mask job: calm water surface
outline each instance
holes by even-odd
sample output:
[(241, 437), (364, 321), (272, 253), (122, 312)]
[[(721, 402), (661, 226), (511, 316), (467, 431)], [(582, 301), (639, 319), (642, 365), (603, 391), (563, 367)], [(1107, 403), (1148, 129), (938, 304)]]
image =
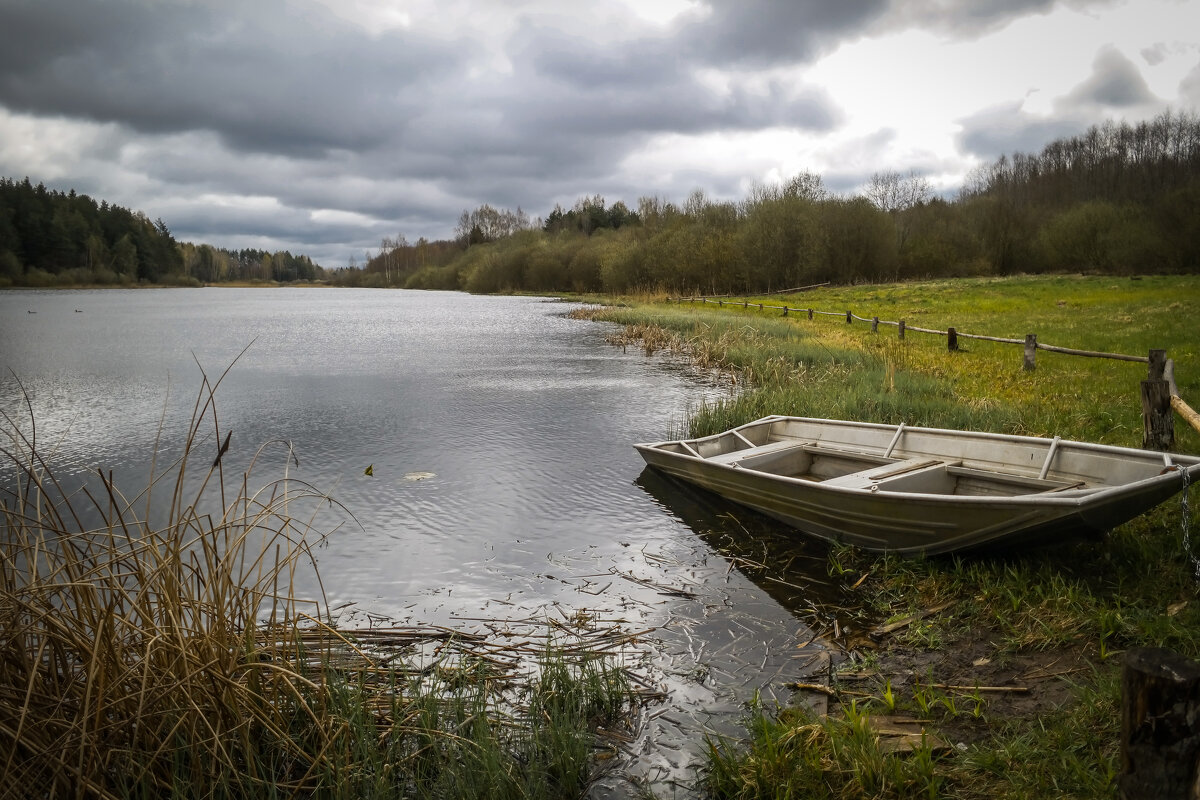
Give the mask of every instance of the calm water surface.
[[(327, 599), (346, 613), (469, 628), (471, 620), (589, 613), (658, 628), (652, 667), (672, 698), (650, 717), (612, 778), (596, 788), (596, 795), (628, 796), (633, 782), (689, 784), (703, 729), (730, 730), (751, 691), (797, 679), (796, 644), (812, 638), (791, 609), (806, 605), (795, 590), (770, 592), (747, 579), (723, 553), (722, 541), (758, 524), (647, 473), (630, 443), (666, 438), (693, 407), (728, 391), (677, 364), (610, 347), (602, 340), (614, 327), (565, 318), (570, 305), (534, 298), (478, 297), (454, 293), (332, 289), (172, 289), (0, 292), (0, 402), (7, 413), (20, 415), (24, 389), (33, 405), (39, 439), (60, 476), (80, 476), (101, 465), (129, 490), (144, 483), (161, 418), (163, 455), (176, 453), (205, 371), (212, 381), (237, 359), (217, 392), (219, 423), (233, 434), (226, 464), (241, 471), (264, 442), (289, 441), (297, 455), (288, 472), (334, 495), (354, 516), (317, 520), (333, 532), (316, 553)], [(289, 460), (282, 444), (268, 445), (254, 473), (265, 482), (281, 474)], [(683, 587), (689, 597), (664, 596), (652, 586)], [(216, 454), (217, 442), (209, 437), (197, 451)]]

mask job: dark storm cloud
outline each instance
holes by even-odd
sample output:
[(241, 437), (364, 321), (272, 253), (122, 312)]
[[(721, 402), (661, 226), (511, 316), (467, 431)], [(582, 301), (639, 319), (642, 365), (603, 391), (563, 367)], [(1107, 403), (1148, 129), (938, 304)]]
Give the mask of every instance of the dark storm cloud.
[(368, 146), (403, 124), (413, 111), (405, 89), (424, 79), (430, 71), (451, 69), (457, 60), (449, 47), (435, 48), (412, 37), (394, 33), (372, 38), (316, 5), (267, 0), (246, 3), (230, 2), (80, 3), (75, 0), (3, 0), (0, 13), (0, 101), (13, 110), (124, 123), (137, 131), (157, 133), (201, 129), (216, 131), (234, 148), (296, 152)]
[(1093, 63), (1093, 73), (1088, 79), (1073, 90), (1064, 100), (1068, 106), (1078, 106), (1090, 104), (1116, 109), (1120, 109), (1155, 102), (1157, 99), (1150, 90), (1143, 76), (1135, 64), (1114, 47), (1109, 46), (1100, 50)]
[(1021, 100), (988, 108), (959, 121), (963, 129), (958, 138), (960, 147), (966, 152), (988, 160), (1014, 152), (1039, 152), (1045, 144), (1057, 138), (1078, 133), (1089, 123), (1084, 118), (1071, 114), (1046, 118), (1036, 117), (1023, 110)]
[(887, 10), (887, 0), (844, 0), (840, 3), (821, 0), (710, 0), (705, 6), (705, 13), (688, 17), (679, 26), (678, 33), (683, 50), (693, 59), (716, 66), (733, 65), (756, 66), (807, 62), (834, 48), (846, 36), (859, 33)]
[(517, 88), (498, 105), (503, 109), (502, 120), (519, 134), (540, 130), (556, 135), (602, 138), (615, 135), (669, 132), (688, 134), (719, 130), (752, 130), (780, 126), (822, 131), (831, 128), (838, 111), (830, 98), (806, 86), (785, 86), (776, 80), (751, 89), (734, 73), (728, 91), (717, 90), (702, 81), (697, 70), (704, 65), (687, 57), (673, 38), (646, 37), (617, 42), (597, 42), (525, 25), (514, 35), (507, 49), (515, 64), (515, 74), (507, 86)]
[[(556, 203), (599, 192), (611, 202), (656, 192), (678, 202), (695, 186), (722, 198), (741, 195), (740, 183), (776, 167), (786, 155), (746, 152), (743, 159), (698, 154), (732, 152), (742, 133), (772, 132), (753, 141), (789, 141), (774, 133), (832, 134), (815, 152), (832, 166), (831, 188), (851, 190), (891, 142), (847, 141), (839, 99), (804, 80), (801, 68), (852, 39), (920, 26), (964, 38), (1052, 8), (1053, 0), (797, 0), (702, 0), (670, 22), (655, 25), (613, 3), (563, 12), (544, 3), (453, 4), (462, 21), (421, 19), (432, 3), (414, 5), (404, 27), (365, 28), (331, 13), (321, 0), (0, 0), (0, 122), (9, 141), (45, 134), (47, 143), (4, 147), (0, 172), (30, 170), (28, 152), (49, 181), (163, 217), (176, 233), (214, 242), (264, 237), (336, 264), (377, 244), (382, 235), (446, 237), (459, 213), (484, 202), (544, 215)], [(1051, 120), (1028, 115), (1016, 104), (986, 109), (962, 121), (961, 147), (988, 157), (1015, 149), (1032, 149), (1095, 120), (1096, 108), (1132, 108), (1150, 95), (1133, 64), (1116, 52), (1101, 51), (1091, 78), (1058, 103)], [(375, 13), (382, 9), (352, 2), (337, 14)], [(1195, 96), (1200, 79), (1194, 73), (1181, 88)], [(881, 64), (863, 64), (864, 79)]]
[(882, 20), (882, 29), (917, 27), (941, 32), (957, 38), (972, 38), (1001, 28), (1019, 18), (1048, 13), (1060, 5), (1078, 9), (1114, 5), (1115, 0), (1007, 0), (893, 0), (891, 10)]
[[(880, 12), (883, 0), (841, 4), (720, 1), (661, 30), (628, 28), (625, 36), (600, 42), (525, 20), (492, 49), (466, 37), (439, 37), (416, 28), (369, 34), (310, 0), (177, 0), (80, 3), (76, 0), (0, 0), (0, 105), (44, 118), (81, 119), (121, 125), (120, 146), (106, 156), (95, 150), (85, 156), (157, 182), (161, 194), (277, 197), (280, 207), (243, 215), (172, 203), (180, 230), (303, 236), (304, 209), (337, 208), (376, 218), (415, 220), (424, 233), (480, 202), (528, 207), (554, 197), (629, 185), (612, 177), (615, 166), (657, 134), (691, 135), (782, 128), (821, 132), (833, 129), (841, 116), (833, 100), (816, 88), (733, 72), (717, 87), (700, 76), (703, 69), (730, 65), (790, 64), (808, 59)], [(94, 181), (97, 195), (120, 195)], [(509, 60), (509, 70), (497, 67), (497, 58)]]
[(1024, 110), (1020, 101), (990, 107), (960, 121), (962, 131), (959, 137), (960, 146), (967, 152), (989, 159), (1011, 152), (1037, 152), (1054, 139), (1077, 134), (1104, 117), (1130, 109), (1143, 109), (1161, 102), (1152, 92), (1135, 64), (1114, 47), (1106, 46), (1098, 52), (1093, 62), (1091, 75), (1066, 95), (1055, 100), (1052, 114), (1045, 117), (1033, 115)]

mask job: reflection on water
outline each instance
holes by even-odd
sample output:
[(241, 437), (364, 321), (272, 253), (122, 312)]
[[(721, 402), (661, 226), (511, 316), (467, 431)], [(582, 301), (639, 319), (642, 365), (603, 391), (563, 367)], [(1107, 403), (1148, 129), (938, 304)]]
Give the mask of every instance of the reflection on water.
[[(823, 588), (813, 579), (775, 586), (748, 566), (762, 538), (746, 519), (646, 473), (631, 442), (662, 439), (698, 404), (727, 392), (676, 363), (624, 352), (603, 343), (610, 326), (565, 318), (569, 305), (532, 298), (476, 297), (454, 293), (307, 289), (0, 291), (0, 408), (20, 418), (26, 395), (35, 414), (39, 441), (59, 476), (79, 486), (102, 465), (131, 496), (145, 483), (156, 441), (161, 452), (158, 470), (178, 453), (204, 372), (213, 383), (237, 359), (216, 390), (221, 434), (233, 432), (224, 463), (228, 477), (247, 469), (261, 444), (277, 440), (263, 451), (254, 473), (263, 482), (286, 472), (335, 496), (354, 518), (327, 507), (314, 508), (316, 529), (333, 532), (316, 552), (329, 602), (352, 621), (356, 614), (469, 628), (480, 618), (523, 619), (580, 613), (657, 629), (646, 667), (670, 690), (670, 699), (650, 713), (640, 739), (596, 796), (630, 794), (630, 780), (690, 781), (705, 728), (732, 731), (743, 704), (759, 685), (769, 694), (797, 676), (812, 657), (809, 606)], [(788, 574), (823, 575), (821, 550), (798, 557)], [(207, 427), (197, 445), (200, 465), (218, 450), (217, 432)]]

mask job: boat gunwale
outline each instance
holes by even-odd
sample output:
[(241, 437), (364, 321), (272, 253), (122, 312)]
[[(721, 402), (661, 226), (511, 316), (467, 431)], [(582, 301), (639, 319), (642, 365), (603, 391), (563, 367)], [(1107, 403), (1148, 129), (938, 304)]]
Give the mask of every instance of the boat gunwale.
[[(772, 415), (717, 433), (702, 437), (634, 444), (638, 452), (653, 451), (667, 457), (704, 465), (709, 469), (755, 474), (773, 482), (806, 487), (806, 491), (894, 499), (908, 498), (943, 504), (959, 504), (1079, 507), (1101, 502), (1125, 494), (1136, 494), (1147, 486), (1173, 479), (1174, 473), (1186, 472), (1189, 480), (1200, 480), (1200, 457), (1189, 455), (1045, 437), (843, 420)], [(1162, 460), (1163, 472), (1133, 481), (1102, 486), (1070, 488), (1008, 495), (964, 495), (896, 490), (880, 486), (852, 487), (794, 477), (720, 461), (686, 452), (676, 452), (664, 449), (665, 445), (687, 445), (690, 451), (701, 443), (714, 441), (732, 433), (781, 421), (791, 421), (846, 428), (864, 428), (885, 431), (939, 435), (958, 440), (977, 439), (989, 442), (1044, 446), (1049, 453), (1052, 447), (1061, 454), (1064, 449), (1134, 458), (1142, 462)], [(888, 448), (870, 450), (835, 446), (797, 436), (796, 444), (832, 453), (877, 458)], [(987, 470), (978, 471), (993, 474), (1000, 483), (1006, 478), (1022, 479), (1030, 476)], [(747, 458), (755, 456), (754, 450), (765, 445), (731, 451), (745, 453)]]
[[(906, 433), (950, 434), (952, 438), (980, 438), (986, 440), (1025, 444), (1043, 444), (1048, 448), (1054, 444), (1056, 438), (991, 432), (912, 426), (903, 423), (897, 424), (777, 415), (770, 415), (718, 433), (696, 438), (666, 440), (636, 444), (633, 446), (660, 449), (662, 445), (685, 442), (691, 445), (714, 440), (737, 431), (780, 421), (791, 421), (854, 428), (864, 428), (895, 431), (901, 429)], [(1061, 449), (1065, 447), (1087, 451), (1132, 455), (1144, 459), (1158, 458), (1164, 461), (1164, 467), (1180, 466), (1176, 463), (1166, 464), (1165, 459), (1181, 459), (1192, 462), (1189, 466), (1200, 465), (1200, 456), (1073, 440), (1059, 439), (1057, 447)], [(875, 456), (880, 454), (861, 450), (832, 447), (828, 449), (840, 449), (848, 453)]]

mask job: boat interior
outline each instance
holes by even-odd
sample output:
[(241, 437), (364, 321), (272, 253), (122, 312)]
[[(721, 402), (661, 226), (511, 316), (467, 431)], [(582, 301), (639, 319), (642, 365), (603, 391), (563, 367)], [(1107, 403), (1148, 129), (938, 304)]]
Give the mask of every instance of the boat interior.
[[(764, 427), (747, 431), (733, 431), (704, 439), (666, 443), (661, 449), (682, 453), (736, 468), (821, 483), (825, 486), (860, 490), (972, 496), (1015, 496), (1089, 489), (1085, 481), (1047, 479), (1044, 466), (1039, 477), (964, 466), (961, 459), (935, 456), (896, 456), (895, 440), (899, 438), (902, 428), (887, 447), (877, 447), (881, 452), (873, 453), (822, 442), (791, 438), (768, 439)], [(1046, 467), (1054, 455), (1054, 445), (1046, 453)]]

